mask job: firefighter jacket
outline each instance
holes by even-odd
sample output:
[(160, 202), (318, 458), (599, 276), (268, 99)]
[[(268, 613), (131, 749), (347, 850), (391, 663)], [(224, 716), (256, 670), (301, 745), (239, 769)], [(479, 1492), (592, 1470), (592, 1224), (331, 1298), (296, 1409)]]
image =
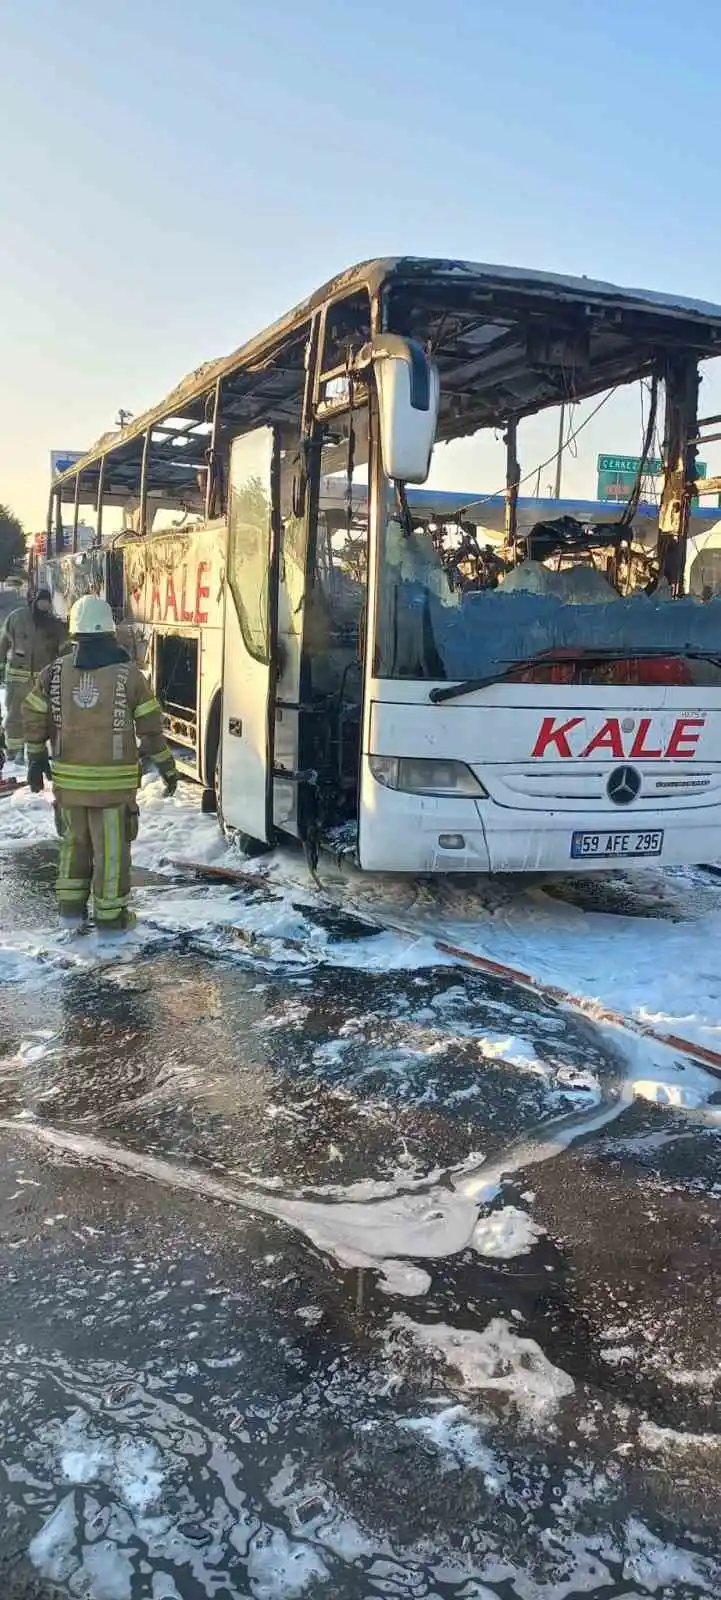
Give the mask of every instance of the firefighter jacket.
[(5, 666), (5, 676), (8, 687), (14, 682), (25, 683), (30, 687), (35, 677), (58, 656), (67, 638), (67, 631), (63, 621), (49, 613), (46, 625), (41, 625), (36, 619), (32, 607), (25, 605), (12, 612), (7, 618), (0, 636), (0, 667)]
[(24, 703), (23, 718), (29, 759), (46, 753), (46, 742), (50, 742), (53, 789), (60, 807), (110, 807), (134, 803), (140, 776), (139, 756), (151, 759), (162, 775), (171, 775), (176, 767), (162, 730), (162, 709), (141, 672), (111, 637), (100, 636), (79, 641), (72, 653), (55, 661), (41, 673)]

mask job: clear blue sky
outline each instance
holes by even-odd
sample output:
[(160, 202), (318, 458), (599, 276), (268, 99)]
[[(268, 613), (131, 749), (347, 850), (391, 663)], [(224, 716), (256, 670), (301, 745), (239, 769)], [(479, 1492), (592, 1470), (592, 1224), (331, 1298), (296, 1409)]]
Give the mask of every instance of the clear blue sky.
[[(202, 1), (7, 0), (0, 26), (0, 350), (0, 499), (12, 503), (30, 528), (43, 524), (50, 447), (82, 448), (112, 424), (119, 404), (139, 412), (194, 366), (237, 345), (338, 269), (366, 256), (400, 252), (452, 255), (581, 273), (721, 300), (721, 212), (718, 205), (718, 74), (721, 16), (718, 0), (646, 4), (616, 0), (373, 0), (351, 7), (325, 0)], [(589, 428), (579, 463), (569, 462), (568, 488), (592, 490), (595, 449), (637, 449), (640, 408), (635, 394)], [(469, 443), (440, 474), (464, 488), (492, 488), (498, 453)], [(523, 449), (524, 467), (532, 467), (549, 441), (548, 424), (530, 424)]]

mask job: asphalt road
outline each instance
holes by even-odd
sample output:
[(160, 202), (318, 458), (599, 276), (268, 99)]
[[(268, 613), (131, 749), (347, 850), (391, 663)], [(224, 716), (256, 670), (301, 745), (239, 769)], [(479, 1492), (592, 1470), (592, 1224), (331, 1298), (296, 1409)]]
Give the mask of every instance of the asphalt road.
[[(37, 952), (33, 968), (7, 965), (0, 995), (0, 1416), (0, 1576), (6, 1600), (74, 1596), (100, 1600), (211, 1600), (393, 1596), (475, 1600), (570, 1600), (598, 1592), (606, 1600), (682, 1600), (721, 1592), (721, 1393), (718, 1128), (701, 1117), (641, 1102), (551, 1159), (514, 1172), (501, 1198), (531, 1216), (539, 1234), (529, 1252), (505, 1259), (465, 1247), (447, 1256), (408, 1258), (430, 1280), (425, 1294), (404, 1293), (404, 1280), (343, 1262), (301, 1208), (382, 1201), (418, 1186), (432, 1207), (454, 1171), (531, 1138), (549, 1116), (583, 1116), (583, 1073), (592, 1073), (611, 1102), (620, 1061), (590, 1026), (483, 977), (448, 968), (386, 973), (261, 959), (250, 950), (201, 947), (192, 937), (153, 938), (96, 963), (42, 959), (54, 921), (49, 847), (0, 858), (1, 927), (23, 928)], [(489, 1031), (522, 1035), (553, 1068), (546, 1077), (478, 1050)], [(356, 931), (339, 918), (338, 939)]]

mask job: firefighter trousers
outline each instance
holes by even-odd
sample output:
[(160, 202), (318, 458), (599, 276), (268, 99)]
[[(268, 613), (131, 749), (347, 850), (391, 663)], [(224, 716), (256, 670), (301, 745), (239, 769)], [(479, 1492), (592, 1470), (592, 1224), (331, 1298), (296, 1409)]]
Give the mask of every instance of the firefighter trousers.
[(96, 923), (108, 925), (121, 920), (130, 898), (131, 844), (138, 831), (137, 807), (125, 804), (112, 807), (55, 807), (56, 825), (61, 842), (56, 887), (59, 908), (65, 915), (83, 917), (92, 890)]
[(32, 688), (32, 673), (8, 668), (6, 674), (5, 697), (6, 695), (5, 720), (6, 748), (8, 760), (22, 759), (25, 747), (25, 739), (22, 710), (24, 700)]

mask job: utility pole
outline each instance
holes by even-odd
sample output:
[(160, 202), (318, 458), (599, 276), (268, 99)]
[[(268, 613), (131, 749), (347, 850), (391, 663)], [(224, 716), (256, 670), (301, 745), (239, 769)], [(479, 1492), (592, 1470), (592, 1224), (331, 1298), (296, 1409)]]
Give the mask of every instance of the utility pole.
[(119, 427), (122, 430), (133, 417), (133, 413), (128, 410), (119, 407), (118, 415), (115, 421), (115, 426)]
[(558, 443), (556, 459), (556, 468), (554, 497), (558, 502), (561, 497), (562, 459), (564, 444), (565, 420), (566, 403), (561, 403), (560, 413)]

